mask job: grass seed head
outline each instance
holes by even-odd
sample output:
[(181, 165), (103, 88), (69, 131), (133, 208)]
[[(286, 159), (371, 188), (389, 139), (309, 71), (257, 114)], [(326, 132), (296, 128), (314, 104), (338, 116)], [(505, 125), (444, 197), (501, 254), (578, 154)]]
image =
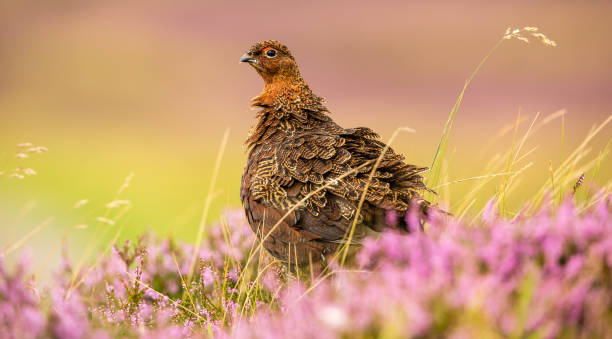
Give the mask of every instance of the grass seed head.
[(547, 36), (541, 33), (532, 33), (532, 37), (533, 36), (540, 40), (544, 45), (554, 47), (556, 46), (556, 42), (546, 37)]
[(517, 28), (513, 29), (514, 28), (507, 28), (502, 38), (502, 39), (506, 40), (515, 39), (529, 44), (529, 39), (524, 34), (529, 34), (536, 38), (546, 46), (552, 47), (556, 47), (556, 42), (548, 38), (545, 34), (538, 32), (539, 29), (536, 27), (527, 26), (521, 29)]
[(97, 217), (96, 220), (102, 223), (109, 225), (115, 225), (115, 221), (112, 220), (104, 217)]
[(109, 208), (115, 208), (126, 205), (130, 205), (132, 203), (128, 200), (115, 200), (106, 204), (106, 207)]
[(37, 147), (32, 147), (27, 149), (27, 152), (32, 153), (42, 153), (48, 151), (48, 149), (46, 147), (42, 146), (35, 146)]
[(83, 206), (89, 202), (89, 200), (87, 199), (83, 199), (78, 201), (72, 206), (76, 209), (77, 208), (79, 208)]
[(530, 43), (529, 42), (528, 38), (520, 36), (515, 38), (526, 43)]
[(37, 174), (37, 172), (31, 168), (25, 168), (21, 169), (21, 172), (27, 176), (32, 176)]
[(123, 184), (122, 185), (119, 189), (117, 193), (117, 195), (119, 195), (129, 187), (134, 176), (134, 173), (130, 173), (126, 179), (125, 179)]

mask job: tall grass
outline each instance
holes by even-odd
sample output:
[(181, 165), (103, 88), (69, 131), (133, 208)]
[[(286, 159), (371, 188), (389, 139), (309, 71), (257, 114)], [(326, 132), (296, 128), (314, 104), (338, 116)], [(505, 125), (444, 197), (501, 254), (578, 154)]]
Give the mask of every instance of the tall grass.
[[(198, 229), (198, 232), (196, 238), (195, 247), (198, 248), (205, 234), (205, 225), (209, 212), (211, 204), (214, 198), (214, 191), (220, 168), (224, 152), (228, 141), (230, 130), (228, 127), (224, 133), (215, 163), (208, 192), (205, 201), (201, 219)], [(187, 282), (191, 282), (193, 275), (197, 258), (197, 253), (195, 250), (191, 260), (187, 281)]]
[[(425, 181), (429, 187), (440, 187), (440, 182), (442, 166), (442, 161), (446, 156), (447, 148), (455, 119), (458, 113), (465, 94), (469, 86), (473, 80), (480, 71), (489, 58), (494, 54), (505, 41), (513, 39), (517, 39), (524, 42), (529, 42), (528, 38), (523, 35), (528, 34), (536, 34), (538, 29), (533, 27), (526, 27), (522, 29), (514, 29), (508, 28), (504, 34), (493, 46), (481, 60), (470, 75), (466, 80), (450, 112), (446, 123), (443, 130), (437, 147), (434, 154), (429, 173)], [(538, 33), (537, 37), (540, 39), (544, 38), (543, 43), (548, 46), (556, 46), (556, 43), (548, 39), (545, 35)], [(429, 194), (425, 196), (430, 200), (436, 200), (435, 194)], [(515, 126), (515, 135), (520, 119), (520, 113)], [(509, 172), (510, 162), (509, 162), (505, 172)], [(505, 196), (505, 187), (504, 192), (502, 196)]]

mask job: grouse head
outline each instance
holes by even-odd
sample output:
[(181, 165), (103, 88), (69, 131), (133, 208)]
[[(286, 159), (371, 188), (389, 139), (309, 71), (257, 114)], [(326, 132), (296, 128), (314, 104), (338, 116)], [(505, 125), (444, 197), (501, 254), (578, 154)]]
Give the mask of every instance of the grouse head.
[(240, 62), (249, 63), (261, 75), (265, 83), (269, 84), (280, 81), (285, 82), (291, 82), (291, 80), (297, 80), (301, 79), (297, 64), (294, 58), (286, 46), (277, 41), (272, 40), (268, 40), (254, 44), (240, 59)]

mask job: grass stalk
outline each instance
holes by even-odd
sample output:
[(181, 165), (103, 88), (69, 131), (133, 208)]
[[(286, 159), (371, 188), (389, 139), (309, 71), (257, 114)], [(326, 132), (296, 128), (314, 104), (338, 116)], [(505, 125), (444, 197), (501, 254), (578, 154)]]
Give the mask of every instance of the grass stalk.
[(205, 201), (203, 210), (194, 247), (194, 251), (190, 263), (190, 267), (187, 282), (190, 283), (192, 279), (198, 254), (198, 250), (201, 245), (210, 208), (212, 201), (214, 198), (214, 189), (217, 180), (221, 162), (229, 137), (230, 129), (226, 127), (217, 156), (214, 167), (207, 195)]
[(457, 99), (451, 110), (439, 141), (430, 167), (431, 169), (430, 176), (428, 176), (427, 184), (430, 186), (436, 186), (438, 183), (440, 172), (440, 159), (444, 158), (449, 138), (455, 118), (462, 102), (463, 97), (468, 87), (474, 78), (489, 58), (501, 45), (506, 40), (502, 38), (490, 49), (473, 71), (465, 82), (463, 87), (459, 94)]
[[(561, 162), (559, 174), (560, 178), (563, 178), (564, 174), (564, 168), (563, 163), (564, 165), (565, 147), (565, 116), (563, 116), (561, 120)], [(559, 185), (558, 200), (559, 204), (561, 203), (562, 199), (563, 191), (563, 187)]]
[(5, 256), (16, 250), (25, 244), (27, 241), (38, 233), (52, 222), (54, 218), (53, 217), (49, 217), (42, 222), (24, 236), (18, 240), (7, 246), (2, 253)]

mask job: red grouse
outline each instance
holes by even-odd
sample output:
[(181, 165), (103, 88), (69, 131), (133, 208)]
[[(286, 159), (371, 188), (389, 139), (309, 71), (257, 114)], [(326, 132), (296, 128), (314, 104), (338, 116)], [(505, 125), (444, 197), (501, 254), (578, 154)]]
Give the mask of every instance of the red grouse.
[[(352, 243), (356, 243), (368, 233), (388, 227), (410, 230), (402, 217), (396, 225), (389, 226), (385, 221), (388, 212), (403, 215), (413, 203), (425, 212), (430, 204), (419, 196), (420, 191), (428, 190), (420, 173), (427, 169), (405, 163), (402, 156), (388, 148), (368, 185), (368, 178), (385, 146), (378, 134), (366, 127), (344, 129), (331, 119), (321, 97), (316, 96), (302, 77), (294, 58), (286, 46), (276, 41), (270, 40), (255, 44), (239, 60), (252, 66), (264, 80), (264, 90), (252, 100), (252, 106), (259, 108), (258, 120), (246, 141), (248, 148), (248, 160), (243, 173), (241, 187), (241, 199), (250, 225), (269, 253), (281, 260), (302, 265), (318, 261), (334, 253), (345, 240), (355, 217), (357, 221)], [(357, 213), (359, 202), (366, 186), (367, 190), (362, 208)], [(300, 205), (284, 217), (296, 204)]]

